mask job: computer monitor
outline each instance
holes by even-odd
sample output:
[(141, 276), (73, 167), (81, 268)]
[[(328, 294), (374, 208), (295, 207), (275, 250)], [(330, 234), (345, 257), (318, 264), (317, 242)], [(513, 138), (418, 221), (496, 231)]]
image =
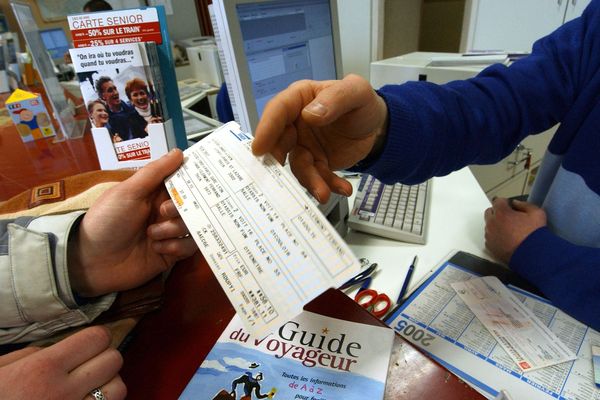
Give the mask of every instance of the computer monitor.
[(52, 28), (50, 29), (40, 30), (40, 36), (44, 45), (48, 52), (50, 56), (54, 61), (56, 63), (64, 63), (64, 56), (68, 51), (70, 47), (65, 31), (61, 28)]
[(214, 0), (212, 9), (213, 26), (220, 51), (221, 60), (230, 98), (236, 119), (243, 129), (249, 132), (253, 132), (267, 102), (274, 96), (293, 82), (302, 79), (324, 80), (335, 79), (342, 77), (340, 42), (336, 0)]

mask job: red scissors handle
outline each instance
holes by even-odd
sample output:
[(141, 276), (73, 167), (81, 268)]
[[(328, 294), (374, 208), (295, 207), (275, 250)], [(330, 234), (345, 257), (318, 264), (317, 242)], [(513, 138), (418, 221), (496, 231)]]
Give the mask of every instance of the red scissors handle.
[(391, 306), (391, 301), (389, 297), (384, 293), (379, 293), (372, 289), (365, 289), (356, 294), (355, 301), (360, 305), (365, 308), (375, 316), (379, 318), (383, 317), (387, 313)]

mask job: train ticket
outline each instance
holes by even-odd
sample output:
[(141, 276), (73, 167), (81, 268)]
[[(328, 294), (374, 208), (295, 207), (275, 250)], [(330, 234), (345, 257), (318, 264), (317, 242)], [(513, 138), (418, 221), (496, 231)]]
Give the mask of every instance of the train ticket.
[(184, 151), (184, 162), (177, 172), (165, 180), (166, 186), (191, 234), (232, 304), (250, 331), (257, 334), (272, 331), (301, 312), (305, 304), (330, 287), (337, 287), (359, 272), (360, 264), (350, 249), (292, 175), (270, 155), (258, 158), (251, 154), (251, 135), (241, 131), (237, 123), (231, 122), (221, 127), (205, 138)]

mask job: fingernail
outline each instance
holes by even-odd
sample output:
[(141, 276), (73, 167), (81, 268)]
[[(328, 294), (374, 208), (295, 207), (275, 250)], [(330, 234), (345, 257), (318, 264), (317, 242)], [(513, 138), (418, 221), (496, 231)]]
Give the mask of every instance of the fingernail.
[(514, 207), (522, 207), (523, 202), (519, 200), (515, 199), (509, 199), (508, 203), (511, 208), (514, 209), (516, 208)]
[(312, 194), (315, 199), (320, 203), (321, 201), (319, 195), (317, 191), (313, 191)]
[(349, 197), (351, 196), (351, 192), (348, 191), (344, 188), (339, 188), (338, 187), (337, 192), (347, 197)]
[(327, 109), (324, 105), (317, 101), (314, 101), (308, 105), (304, 108), (304, 110), (314, 115), (321, 117), (323, 116), (327, 113)]
[(153, 225), (149, 227), (147, 231), (148, 236), (152, 237), (156, 237), (160, 232), (161, 228), (158, 226)]

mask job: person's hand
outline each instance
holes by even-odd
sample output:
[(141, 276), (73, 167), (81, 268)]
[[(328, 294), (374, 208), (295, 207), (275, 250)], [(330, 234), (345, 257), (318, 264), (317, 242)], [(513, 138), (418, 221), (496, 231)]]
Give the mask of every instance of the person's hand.
[(486, 225), (485, 228), (485, 245), (496, 258), (508, 264), (514, 252), (517, 248), (527, 237), (531, 233), (541, 227), (546, 226), (547, 220), (545, 211), (533, 204), (516, 200), (509, 201), (505, 198), (495, 198), (492, 203), (492, 207), (485, 210), (484, 216)]
[(138, 171), (128, 179), (116, 185), (101, 195), (84, 216), (74, 237), (69, 243), (69, 273), (72, 289), (81, 296), (96, 296), (137, 287), (172, 267), (176, 261), (191, 256), (197, 248), (175, 206), (169, 197), (162, 181), (182, 164), (183, 157), (182, 152), (176, 149), (159, 159), (150, 163)]
[(0, 357), (0, 391), (2, 400), (46, 399), (51, 400), (71, 400), (92, 399), (88, 394), (98, 387), (109, 400), (124, 399), (127, 391), (125, 385), (118, 374), (123, 362), (121, 355), (118, 351), (109, 347), (110, 337), (109, 331), (102, 327), (96, 326), (78, 332), (55, 344), (44, 349), (28, 347)]
[(301, 184), (307, 188), (318, 201), (327, 203), (331, 191), (348, 196), (352, 193), (351, 183), (335, 175), (332, 171), (350, 167), (367, 157), (372, 150), (382, 145), (387, 123), (387, 107), (383, 99), (378, 96), (367, 81), (357, 75), (349, 75), (339, 81), (298, 81), (277, 95), (268, 103), (256, 128), (252, 149), (254, 155), (259, 156), (270, 152), (282, 165), (288, 154), (291, 169)]

